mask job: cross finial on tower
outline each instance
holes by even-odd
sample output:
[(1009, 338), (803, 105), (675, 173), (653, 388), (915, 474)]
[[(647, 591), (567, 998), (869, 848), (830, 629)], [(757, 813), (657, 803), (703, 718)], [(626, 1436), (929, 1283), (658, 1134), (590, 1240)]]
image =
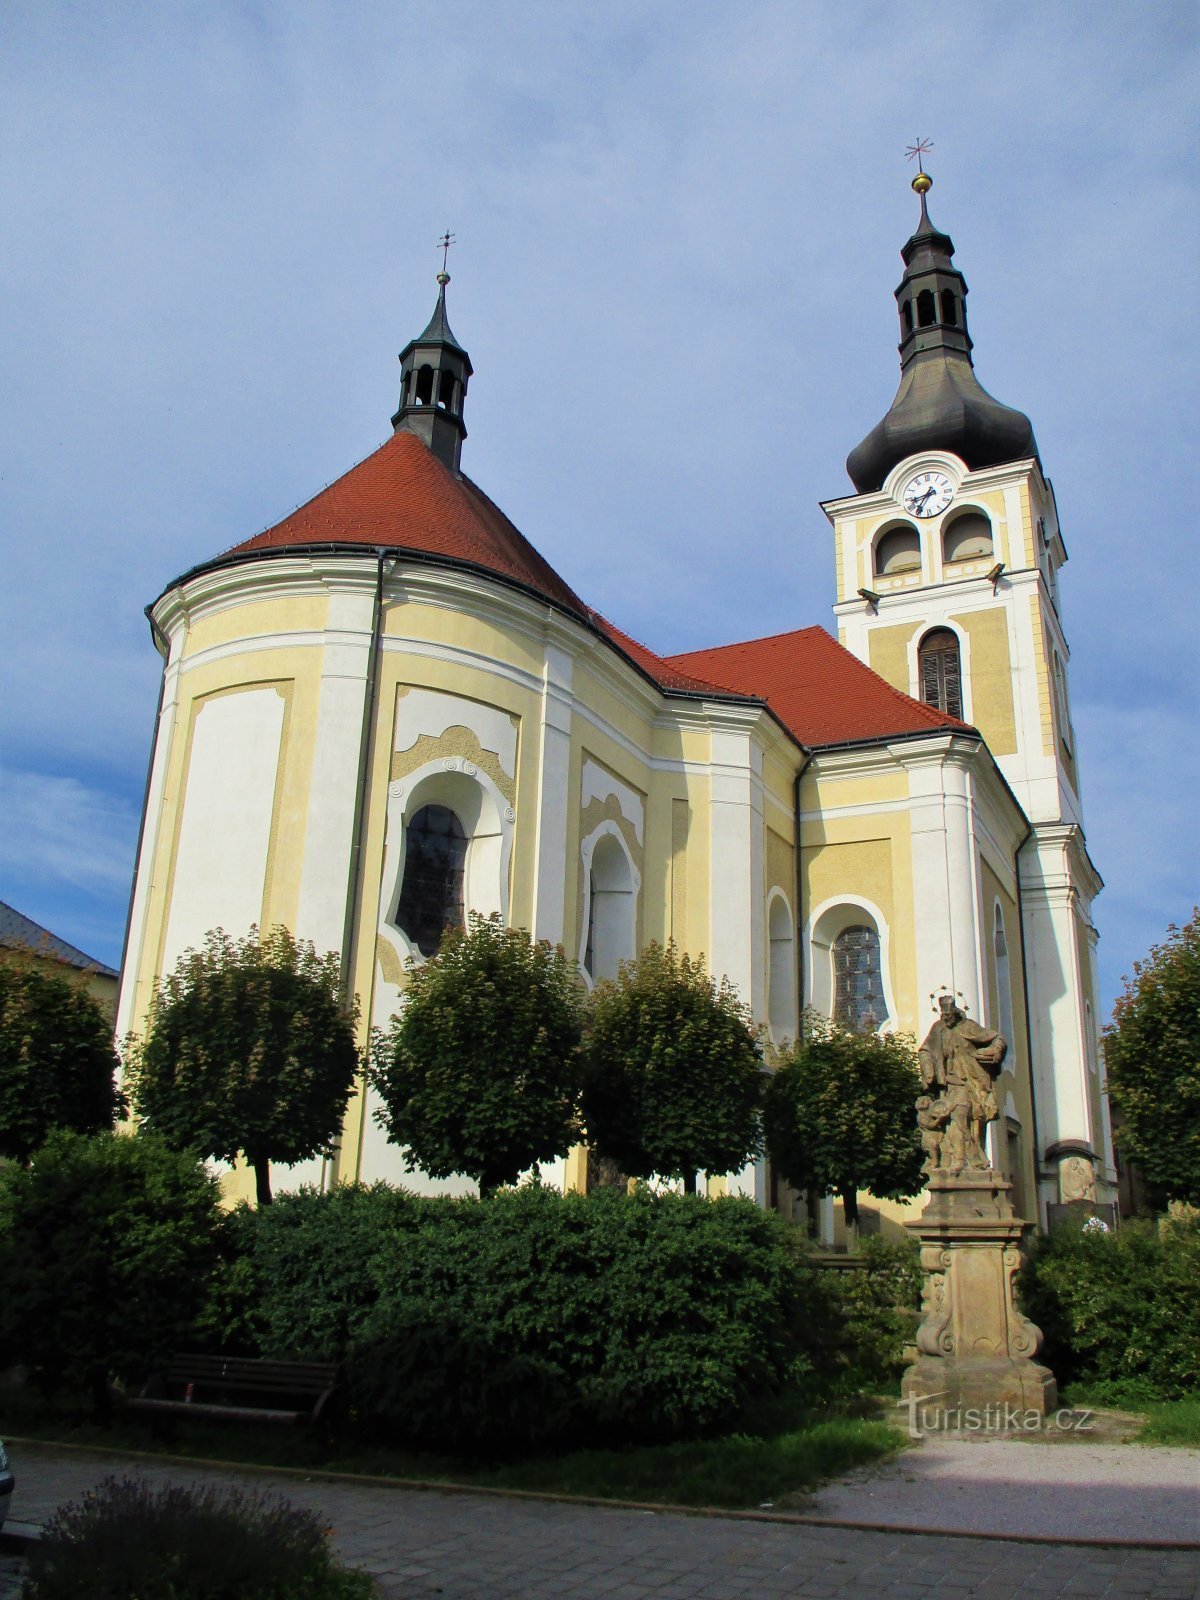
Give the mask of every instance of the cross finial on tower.
[(448, 250), (456, 241), (455, 235), (447, 229), (438, 241), (438, 247), (443, 248), (443, 265), (442, 272), (439, 276), (439, 282), (443, 278), (449, 281), (447, 272)]

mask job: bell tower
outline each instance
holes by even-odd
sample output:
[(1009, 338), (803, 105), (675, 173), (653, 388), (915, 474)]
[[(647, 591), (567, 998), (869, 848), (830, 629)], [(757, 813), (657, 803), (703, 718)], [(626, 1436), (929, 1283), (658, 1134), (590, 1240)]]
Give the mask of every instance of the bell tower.
[(414, 432), (423, 439), (433, 453), (456, 474), (459, 470), (462, 443), (468, 434), (462, 416), (467, 386), (473, 370), (470, 358), (451, 332), (446, 313), (446, 289), (451, 279), (444, 269), (436, 276), (440, 291), (433, 315), (424, 331), (406, 345), (400, 356), (402, 370), (400, 404), (392, 419), (393, 429)]
[(912, 182), (920, 205), (917, 229), (902, 248), (903, 277), (895, 292), (900, 322), (900, 385), (888, 411), (846, 459), (855, 493), (823, 503), (834, 530), (839, 641), (897, 689), (953, 715), (980, 734), (1031, 825), (1015, 865), (1016, 900), (1007, 934), (980, 926), (981, 944), (1004, 941), (1006, 967), (1013, 944), (1011, 919), (1020, 923), (1036, 1103), (1042, 1200), (1053, 1206), (1064, 1199), (1058, 1169), (1065, 1164), (1078, 1188), (1079, 1160), (1091, 1161), (1101, 1199), (1112, 1172), (1111, 1143), (1098, 1071), (1095, 933), (1090, 904), (1103, 885), (1086, 851), (1077, 750), (1071, 718), (1059, 574), (1067, 559), (1054, 496), (1028, 417), (992, 397), (976, 378), (967, 318), (967, 283), (954, 262), (954, 243), (930, 220), (927, 199), (933, 180), (921, 170)]

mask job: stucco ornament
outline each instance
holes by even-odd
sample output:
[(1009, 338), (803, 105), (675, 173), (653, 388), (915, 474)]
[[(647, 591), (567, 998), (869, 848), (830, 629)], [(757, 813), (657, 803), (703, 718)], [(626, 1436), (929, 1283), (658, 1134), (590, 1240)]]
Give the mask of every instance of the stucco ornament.
[(985, 1147), (986, 1125), (999, 1115), (993, 1087), (1007, 1051), (1007, 1043), (998, 1032), (985, 1028), (967, 1017), (950, 993), (939, 996), (939, 1015), (918, 1052), (924, 1094), (917, 1100), (917, 1115), (926, 1154), (925, 1173), (990, 1169)]

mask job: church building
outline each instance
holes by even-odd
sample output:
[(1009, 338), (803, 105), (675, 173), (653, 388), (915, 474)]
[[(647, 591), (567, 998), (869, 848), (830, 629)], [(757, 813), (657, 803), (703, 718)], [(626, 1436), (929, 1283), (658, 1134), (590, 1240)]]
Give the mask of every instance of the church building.
[[(402, 350), (400, 399), (388, 442), (282, 521), (183, 573), (148, 609), (164, 668), (120, 994), (118, 1035), (142, 1024), (155, 981), (216, 926), (235, 936), (278, 923), (342, 958), (368, 1024), (385, 1024), (401, 1002), (408, 962), (426, 960), (468, 911), (495, 914), (567, 949), (590, 986), (653, 940), (671, 939), (732, 981), (771, 1042), (794, 1038), (805, 1005), (854, 1027), (926, 1033), (942, 991), (1010, 1041), (990, 1132), (993, 1162), (1012, 1182), (1017, 1213), (1045, 1223), (1051, 1206), (1116, 1197), (1111, 1138), (1099, 1074), (1093, 900), (1102, 885), (1085, 847), (1059, 587), (1066, 550), (1029, 418), (991, 398), (974, 376), (965, 284), (948, 237), (931, 223), (920, 173), (918, 227), (901, 252), (899, 389), (889, 411), (847, 458), (852, 491), (823, 502), (833, 532), (836, 636), (817, 626), (665, 657), (628, 636), (573, 591), (462, 468), (470, 358), (448, 325), (445, 271), (430, 324)], [(337, 1157), (277, 1174), (277, 1184), (384, 1179), (433, 1192), (470, 1187), (407, 1170), (362, 1091), (351, 1101)], [(763, 1162), (708, 1184), (787, 1206)], [(543, 1181), (585, 1186), (586, 1150), (542, 1169)], [(917, 1209), (864, 1199), (867, 1225), (890, 1224)], [(820, 1227), (831, 1240), (840, 1223), (826, 1201)]]

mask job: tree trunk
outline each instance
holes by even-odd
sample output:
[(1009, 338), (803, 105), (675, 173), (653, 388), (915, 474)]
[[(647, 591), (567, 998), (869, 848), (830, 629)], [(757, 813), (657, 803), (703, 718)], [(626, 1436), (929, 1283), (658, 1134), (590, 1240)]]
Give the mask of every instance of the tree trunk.
[(255, 1156), (253, 1160), (253, 1169), (255, 1174), (257, 1203), (260, 1207), (271, 1204), (273, 1199), (270, 1180), (270, 1163), (268, 1158), (263, 1156)]
[(697, 1191), (696, 1174), (694, 1171), (689, 1171), (683, 1175), (683, 1183), (684, 1193), (690, 1195), (695, 1195)]
[(856, 1188), (850, 1187), (841, 1189), (840, 1194), (843, 1202), (847, 1253), (852, 1255), (856, 1252), (858, 1241), (858, 1223), (859, 1219)]

